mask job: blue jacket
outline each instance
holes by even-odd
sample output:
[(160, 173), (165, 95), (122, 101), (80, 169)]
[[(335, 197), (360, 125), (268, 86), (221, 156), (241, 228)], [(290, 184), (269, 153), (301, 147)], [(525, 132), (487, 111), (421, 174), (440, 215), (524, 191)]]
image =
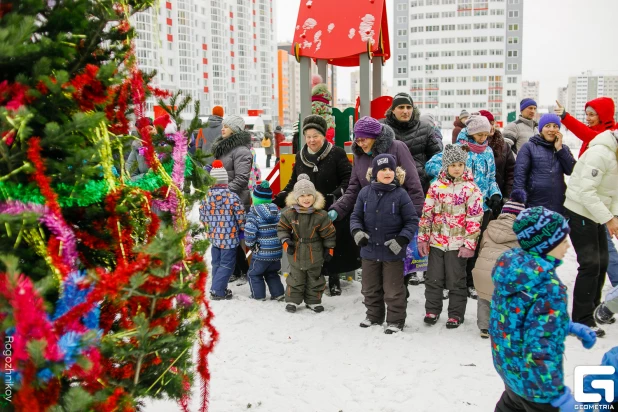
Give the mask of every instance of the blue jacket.
[(383, 243), (398, 236), (402, 236), (411, 241), (415, 235), (418, 227), (419, 219), (413, 204), (407, 192), (397, 184), (387, 185), (372, 181), (370, 185), (364, 187), (359, 194), (350, 221), (350, 228), (352, 233), (357, 229), (369, 234), (368, 245), (361, 248), (360, 254), (363, 259), (382, 261), (391, 261), (404, 260), (406, 253), (406, 247), (403, 247), (400, 253), (396, 255)]
[(239, 236), (240, 232), (244, 230), (245, 216), (243, 205), (238, 195), (230, 190), (227, 185), (215, 185), (209, 189), (206, 199), (202, 201), (199, 211), (200, 217), (200, 221), (207, 225), (207, 235), (214, 247), (225, 249), (233, 249), (237, 247), (240, 242)]
[(564, 175), (571, 175), (576, 162), (568, 147), (564, 145), (560, 151), (556, 151), (553, 143), (548, 142), (539, 135), (535, 135), (521, 147), (517, 155), (515, 170), (514, 190), (521, 189), (527, 193), (527, 200), (526, 207), (542, 206), (563, 215), (566, 189)]
[(563, 360), (564, 352), (564, 342), (568, 332), (570, 322), (567, 305), (567, 289), (556, 275), (556, 268), (563, 262), (552, 257), (527, 252), (517, 247), (502, 254), (496, 263), (491, 276), (495, 287), (491, 306), (490, 325), (490, 333), (494, 366), (506, 385), (518, 395), (532, 402), (541, 403), (548, 403), (562, 395), (564, 391)]
[[(488, 145), (486, 150), (479, 154), (473, 153), (471, 150), (468, 154), (467, 167), (472, 173), (474, 177), (474, 181), (480, 190), (484, 200), (488, 199), (495, 194), (502, 196), (498, 185), (496, 181), (496, 168), (493, 151)], [(442, 152), (435, 155), (426, 163), (425, 168), (427, 174), (432, 178), (432, 182), (436, 180), (442, 169)], [(462, 145), (468, 142), (474, 142), (472, 138), (467, 135), (467, 128), (464, 128), (460, 133), (457, 139), (457, 144)], [(490, 210), (483, 201), (483, 207), (484, 211)]]
[(280, 213), (278, 207), (271, 203), (251, 206), (250, 211), (247, 215), (245, 230), (245, 244), (253, 250), (252, 259), (268, 261), (277, 261), (281, 259), (282, 255), (282, 246), (277, 234), (277, 228), (280, 218)]

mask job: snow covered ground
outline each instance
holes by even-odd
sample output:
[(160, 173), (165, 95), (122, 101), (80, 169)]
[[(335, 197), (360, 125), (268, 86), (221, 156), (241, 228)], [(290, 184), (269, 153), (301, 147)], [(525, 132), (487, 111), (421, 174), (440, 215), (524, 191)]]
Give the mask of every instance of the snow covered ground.
[[(384, 335), (382, 326), (362, 330), (358, 325), (365, 317), (359, 283), (342, 281), (343, 296), (324, 298), (325, 313), (316, 314), (306, 309), (293, 314), (285, 312), (284, 303), (251, 301), (248, 285), (232, 286), (234, 300), (212, 302), (216, 326), (221, 334), (221, 339), (210, 358), (210, 367), (212, 374), (210, 412), (227, 412), (252, 410), (268, 412), (374, 412), (492, 411), (503, 390), (503, 385), (493, 366), (489, 340), (480, 339), (476, 325), (476, 301), (469, 299), (464, 324), (457, 330), (446, 330), (444, 317), (433, 327), (424, 326), (424, 286), (410, 286), (406, 325), (402, 334)], [(604, 353), (618, 343), (618, 324), (605, 327), (607, 334), (592, 350), (584, 350), (577, 338), (569, 337), (566, 344), (565, 365), (566, 384), (572, 387), (574, 366), (599, 364)], [(557, 273), (572, 292), (578, 263), (571, 249)], [(179, 407), (173, 402), (147, 402), (146, 412), (178, 411)], [(197, 410), (200, 389), (195, 386), (191, 410)], [(259, 166), (265, 166), (264, 149), (257, 149)], [(450, 138), (450, 131), (444, 130), (445, 137)]]

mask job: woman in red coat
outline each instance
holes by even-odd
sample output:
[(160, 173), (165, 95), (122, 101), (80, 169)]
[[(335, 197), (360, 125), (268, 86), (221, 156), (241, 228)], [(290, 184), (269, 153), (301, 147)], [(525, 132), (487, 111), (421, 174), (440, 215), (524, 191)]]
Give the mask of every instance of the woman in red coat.
[(583, 142), (579, 155), (580, 158), (587, 149), (589, 144), (597, 135), (606, 130), (615, 129), (616, 125), (614, 118), (615, 110), (615, 105), (613, 99), (606, 97), (599, 97), (586, 103), (585, 107), (587, 126), (569, 114), (561, 104), (557, 101), (558, 107), (554, 110), (556, 114), (560, 116), (562, 120), (562, 124)]

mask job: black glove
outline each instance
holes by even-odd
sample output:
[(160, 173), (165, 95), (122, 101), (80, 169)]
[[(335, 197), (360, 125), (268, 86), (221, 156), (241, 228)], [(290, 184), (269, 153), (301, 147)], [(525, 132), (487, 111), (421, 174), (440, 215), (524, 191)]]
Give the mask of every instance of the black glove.
[(288, 193), (284, 191), (282, 191), (274, 197), (273, 202), (276, 205), (281, 209), (285, 207), (285, 203), (287, 196)]
[(402, 248), (406, 248), (409, 243), (409, 241), (406, 237), (402, 236), (396, 236), (395, 240)]
[(287, 254), (290, 255), (294, 255), (294, 254), (296, 250), (294, 243), (290, 240), (288, 239), (283, 242), (283, 247)]
[(497, 194), (493, 194), (490, 198), (486, 200), (486, 204), (492, 211), (499, 207), (501, 203), (501, 196)]
[(325, 262), (330, 262), (333, 258), (333, 256), (334, 250), (330, 248), (324, 250), (323, 258)]

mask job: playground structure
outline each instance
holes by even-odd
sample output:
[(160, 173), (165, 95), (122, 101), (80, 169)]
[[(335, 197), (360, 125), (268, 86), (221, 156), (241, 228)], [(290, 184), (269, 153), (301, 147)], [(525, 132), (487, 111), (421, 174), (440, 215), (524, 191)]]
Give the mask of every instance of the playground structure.
[[(328, 66), (360, 67), (360, 94), (356, 109), (350, 108), (343, 111), (333, 107), (333, 115), (335, 119), (335, 144), (346, 149), (348, 156), (352, 161), (350, 136), (354, 124), (359, 117), (371, 116), (377, 119), (382, 119), (393, 101), (391, 96), (382, 96), (382, 74), (384, 62), (390, 58), (390, 45), (385, 0), (339, 0), (335, 2), (328, 2), (324, 0), (303, 0), (300, 5), (291, 51), (300, 65), (300, 78), (301, 120), (311, 114), (311, 66), (314, 61), (323, 80), (327, 78)], [(295, 160), (291, 143), (285, 143), (280, 146), (280, 160), (268, 178), (274, 193), (278, 193), (289, 181)], [(301, 132), (297, 152), (304, 146), (304, 138)]]

